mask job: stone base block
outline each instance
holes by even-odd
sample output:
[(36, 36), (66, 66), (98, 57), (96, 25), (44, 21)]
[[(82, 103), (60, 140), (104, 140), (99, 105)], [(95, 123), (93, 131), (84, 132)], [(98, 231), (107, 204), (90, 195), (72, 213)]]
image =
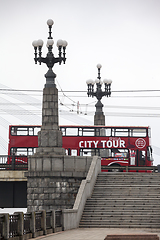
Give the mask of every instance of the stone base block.
[(38, 157), (42, 155), (65, 155), (65, 149), (60, 147), (40, 147), (36, 149), (36, 153), (37, 154), (33, 155)]
[(90, 166), (92, 159), (92, 157), (81, 157), (60, 155), (56, 155), (52, 154), (52, 155), (45, 154), (41, 155), (37, 153), (32, 156), (29, 157), (28, 162), (28, 171), (40, 172), (40, 171), (44, 172), (45, 171), (50, 171), (54, 172), (58, 171), (65, 172), (76, 172), (77, 174), (80, 172), (87, 172)]

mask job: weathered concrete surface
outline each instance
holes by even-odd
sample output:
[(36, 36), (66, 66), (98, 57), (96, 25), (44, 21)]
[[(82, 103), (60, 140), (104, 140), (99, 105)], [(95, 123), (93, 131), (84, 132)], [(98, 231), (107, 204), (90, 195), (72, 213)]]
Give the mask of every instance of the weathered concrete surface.
[(24, 174), (26, 171), (0, 171), (0, 181), (27, 181), (27, 179)]

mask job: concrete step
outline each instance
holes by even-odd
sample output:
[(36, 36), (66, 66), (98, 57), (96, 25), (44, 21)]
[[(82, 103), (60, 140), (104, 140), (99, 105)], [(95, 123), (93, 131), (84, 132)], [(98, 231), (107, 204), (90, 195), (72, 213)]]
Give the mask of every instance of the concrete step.
[(88, 210), (84, 210), (83, 215), (92, 214), (107, 215), (107, 214), (110, 215), (114, 215), (112, 214), (117, 215), (115, 214), (120, 215), (126, 215), (124, 214), (129, 215), (129, 214), (131, 215), (135, 215), (133, 214), (137, 215), (138, 214), (151, 216), (154, 215), (158, 215), (158, 216), (160, 215), (158, 211), (156, 210), (158, 209), (153, 209), (149, 211), (147, 208), (145, 211), (145, 209), (142, 211), (137, 212), (137, 210), (132, 210), (131, 212), (129, 208), (129, 210), (125, 210), (125, 208), (122, 212), (120, 209), (112, 210), (114, 209), (110, 210), (104, 210), (103, 212), (99, 212), (99, 210), (97, 209), (94, 210), (92, 209)]
[(138, 221), (123, 222), (122, 220), (122, 222), (118, 221), (102, 221), (104, 222), (100, 221), (86, 222), (81, 221), (80, 225), (78, 226), (81, 227), (92, 227), (94, 226), (95, 228), (100, 227), (104, 227), (102, 228), (109, 227), (120, 227), (118, 228), (124, 227), (129, 228), (129, 227), (146, 228), (160, 228), (160, 223), (150, 222), (144, 222), (142, 223)]
[(160, 198), (153, 198), (149, 197), (143, 198), (142, 197), (136, 198), (124, 197), (126, 198), (122, 197), (117, 199), (118, 198), (112, 197), (111, 199), (107, 198), (106, 197), (105, 195), (103, 198), (89, 198), (87, 201), (87, 203), (93, 203), (91, 202), (97, 203), (98, 203), (98, 204), (102, 202), (102, 203), (107, 202), (105, 203), (109, 202), (110, 204), (111, 200), (113, 203), (113, 201), (118, 202), (123, 202), (127, 201), (131, 202), (129, 201), (142, 202), (140, 203), (145, 202), (151, 202), (149, 201), (159, 202), (160, 200)]
[(153, 186), (149, 185), (145, 185), (133, 184), (128, 185), (130, 184), (123, 185), (117, 184), (116, 185), (108, 184), (110, 185), (106, 184), (96, 184), (95, 186), (95, 190), (96, 188), (98, 189), (102, 188), (109, 189), (114, 188), (114, 189), (118, 188), (117, 189), (121, 188), (122, 189), (130, 188), (143, 189), (141, 190), (146, 189), (159, 189), (160, 186), (158, 185), (151, 185)]
[(81, 224), (80, 222), (79, 228), (145, 228), (152, 229), (150, 228), (156, 229), (160, 228), (160, 224), (140, 224), (142, 225), (138, 224), (128, 224), (130, 223), (126, 224), (120, 225), (118, 223), (112, 224), (111, 223), (106, 225), (106, 224), (101, 223), (97, 224), (88, 225), (88, 223), (86, 224)]
[[(142, 195), (138, 193), (134, 195), (135, 197), (136, 198), (140, 197), (140, 198), (144, 196), (145, 197), (151, 197), (153, 196), (155, 198), (160, 198), (160, 194), (159, 194), (155, 192), (151, 193), (152, 192), (146, 192), (142, 194)], [(124, 192), (120, 191), (120, 192), (115, 191), (117, 192), (112, 191), (114, 192), (105, 192), (105, 195), (106, 197), (113, 196), (122, 196), (124, 193)], [(91, 197), (96, 196), (100, 196), (98, 195), (102, 196), (100, 197), (105, 196), (101, 194), (103, 193), (96, 191), (98, 192), (93, 192)], [(134, 194), (131, 194), (132, 192), (129, 191), (129, 193), (127, 190), (126, 194), (128, 193), (130, 194), (124, 196), (128, 196), (127, 197), (129, 196)]]
[(105, 203), (103, 204), (97, 204), (91, 203), (93, 204), (87, 204), (85, 205), (85, 209), (89, 209), (94, 207), (94, 209), (100, 208), (98, 209), (112, 208), (119, 207), (120, 209), (128, 207), (135, 208), (140, 209), (138, 208), (145, 209), (143, 208), (147, 209), (145, 208), (152, 209), (160, 209), (160, 207), (158, 203), (157, 202), (155, 206), (152, 205), (155, 203), (148, 203), (144, 204), (132, 202), (121, 203), (121, 204), (117, 202), (111, 202), (113, 203), (108, 204), (110, 203), (106, 204)]
[(80, 227), (129, 227), (160, 228), (160, 174), (140, 173), (102, 173), (98, 175), (98, 176), (93, 192), (92, 196), (87, 200), (82, 217), (80, 224)]
[(92, 209), (101, 211), (103, 212), (105, 210), (110, 210), (112, 209), (113, 211), (118, 210), (118, 209), (122, 211), (123, 210), (129, 210), (131, 211), (136, 210), (138, 211), (143, 210), (147, 210), (147, 208), (149, 212), (156, 209), (158, 211), (160, 211), (160, 206), (150, 206), (150, 207), (145, 205), (141, 206), (143, 205), (124, 205), (118, 206), (120, 205), (115, 205), (113, 206), (101, 206), (103, 207), (97, 206), (86, 206), (84, 209), (85, 211), (90, 210)]
[(128, 188), (128, 191), (120, 191), (116, 190), (118, 191), (115, 190), (115, 192), (113, 191), (108, 191), (110, 190), (106, 191), (105, 190), (103, 191), (95, 191), (92, 193), (92, 197), (98, 195), (105, 196), (103, 195), (108, 196), (113, 195), (117, 194), (115, 195), (120, 195), (120, 196), (124, 195), (124, 197), (127, 195), (137, 195), (135, 196), (139, 195), (140, 197), (147, 196), (152, 196), (153, 194), (153, 196), (157, 195), (155, 196), (160, 197), (160, 193), (156, 191), (154, 192), (155, 191), (151, 192), (153, 191), (148, 192), (150, 191), (143, 192), (141, 191), (129, 190)]
[(126, 224), (131, 225), (131, 224), (135, 225), (133, 224), (140, 225), (144, 225), (148, 224), (147, 225), (151, 224), (152, 225), (157, 224), (155, 225), (160, 225), (160, 221), (149, 220), (147, 221), (146, 219), (146, 221), (142, 219), (140, 221), (139, 219), (137, 220), (131, 219), (133, 220), (126, 220), (128, 219), (124, 220), (123, 218), (121, 222), (119, 219), (115, 220), (110, 219), (106, 220), (96, 220), (92, 219), (90, 220), (81, 220), (81, 224), (88, 224), (88, 226), (91, 226), (93, 224), (99, 225), (104, 224), (102, 225), (118, 224), (119, 226), (128, 225)]
[(100, 200), (104, 201), (109, 200), (107, 201), (115, 200), (119, 199), (124, 201), (129, 200), (135, 200), (139, 201), (139, 200), (143, 201), (144, 199), (144, 201), (149, 200), (160, 201), (160, 195), (159, 197), (155, 195), (139, 196), (141, 195), (134, 196), (134, 195), (132, 196), (128, 195), (124, 197), (124, 196), (117, 194), (110, 195), (106, 196), (106, 195), (102, 197), (100, 194), (97, 194), (96, 196), (96, 193), (94, 198), (92, 197), (93, 198), (88, 198), (87, 202), (88, 201), (92, 201), (90, 200), (98, 201), (102, 201)]
[[(147, 220), (143, 218), (140, 216), (112, 216), (111, 217), (105, 216), (107, 217), (103, 216), (99, 216), (101, 217), (96, 216), (92, 216), (92, 218), (90, 215), (90, 220), (88, 220), (92, 222), (94, 221), (98, 221), (96, 222), (100, 221), (103, 222), (107, 221), (114, 222), (122, 222), (120, 221), (127, 222), (132, 222), (132, 221), (136, 222), (136, 221), (140, 223), (160, 223), (159, 217), (149, 218), (149, 220)], [(88, 218), (86, 217), (82, 217), (81, 222), (83, 222), (87, 221)]]

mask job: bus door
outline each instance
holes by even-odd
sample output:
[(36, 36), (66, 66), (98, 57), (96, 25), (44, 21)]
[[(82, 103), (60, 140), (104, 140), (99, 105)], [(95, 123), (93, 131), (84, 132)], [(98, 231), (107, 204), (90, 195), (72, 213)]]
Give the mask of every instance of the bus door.
[(145, 166), (146, 152), (147, 151), (141, 150), (130, 150), (129, 166), (138, 166), (136, 167), (141, 166)]
[(138, 157), (138, 162), (137, 166), (145, 166), (146, 155), (146, 151), (144, 150), (137, 150), (138, 155), (137, 153)]
[(137, 166), (137, 154), (136, 150), (130, 150), (129, 164), (129, 166)]

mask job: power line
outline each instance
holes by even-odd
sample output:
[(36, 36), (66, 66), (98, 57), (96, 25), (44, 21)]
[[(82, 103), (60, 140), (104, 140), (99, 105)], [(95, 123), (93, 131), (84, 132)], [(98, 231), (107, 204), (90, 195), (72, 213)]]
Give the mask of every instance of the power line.
[[(70, 99), (73, 98), (88, 98), (87, 94), (86, 91), (60, 91), (59, 90), (59, 94), (60, 92), (59, 97), (65, 97), (69, 99), (70, 101), (75, 102), (75, 100)], [(125, 91), (112, 91), (112, 96), (110, 97), (115, 98), (147, 98), (159, 98), (160, 96), (160, 95), (122, 95), (124, 96), (118, 95), (113, 95), (115, 93), (124, 93)], [(24, 96), (24, 95), (32, 97), (42, 97), (42, 90), (41, 92), (40, 90), (41, 94), (24, 94), (22, 89), (22, 91), (19, 90), (9, 91), (4, 92), (0, 90), (1, 91), (0, 94), (3, 94), (13, 96), (13, 97)], [(68, 92), (76, 93), (76, 95), (66, 95), (67, 92), (70, 93)], [(86, 93), (85, 95), (77, 95), (77, 93)], [(136, 93), (136, 91), (126, 91), (127, 92), (134, 93), (132, 92)], [(153, 92), (153, 90), (149, 91), (152, 92)], [(35, 90), (31, 91), (34, 92), (34, 91)], [(142, 90), (141, 93), (143, 92)], [(61, 94), (62, 92), (62, 95), (60, 95)], [(138, 91), (137, 92), (138, 94)]]
[[(160, 96), (160, 95), (122, 95), (124, 96), (118, 95), (113, 95), (112, 93), (111, 98), (159, 98)], [(88, 98), (87, 94), (85, 95), (65, 95), (66, 97), (71, 98)], [(61, 95), (58, 96), (61, 97)], [(72, 101), (74, 101), (73, 99)]]
[[(160, 92), (160, 90), (154, 89), (150, 89), (152, 90), (112, 90), (112, 93), (122, 93), (126, 92), (128, 93), (135, 92), (133, 93), (138, 92)], [(25, 89), (12, 89), (0, 88), (0, 91), (17, 92), (41, 92), (42, 94), (43, 90)], [(62, 89), (59, 84), (57, 80), (57, 82), (60, 88), (61, 89), (57, 91), (59, 92), (68, 93), (87, 93), (87, 91), (73, 90), (62, 90)]]

